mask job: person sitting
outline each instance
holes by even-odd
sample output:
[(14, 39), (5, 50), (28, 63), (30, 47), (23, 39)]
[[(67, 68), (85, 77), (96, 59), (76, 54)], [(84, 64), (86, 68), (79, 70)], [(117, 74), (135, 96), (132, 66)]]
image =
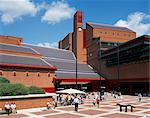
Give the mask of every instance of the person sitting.
[(46, 105), (48, 110), (49, 109), (51, 108), (51, 105), (49, 101), (48, 101)]
[(16, 104), (15, 103), (11, 103), (10, 107), (13, 114), (16, 114), (17, 112), (16, 108)]
[(4, 106), (6, 112), (9, 116), (11, 109), (10, 105), (7, 101)]
[(53, 109), (55, 109), (56, 105), (55, 100), (53, 97), (51, 104)]

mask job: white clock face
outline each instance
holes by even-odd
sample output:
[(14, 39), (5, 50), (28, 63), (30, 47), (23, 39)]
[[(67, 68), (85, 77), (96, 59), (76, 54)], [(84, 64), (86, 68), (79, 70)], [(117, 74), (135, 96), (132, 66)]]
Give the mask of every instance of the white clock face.
[(82, 28), (80, 27), (79, 26), (78, 31), (82, 31)]

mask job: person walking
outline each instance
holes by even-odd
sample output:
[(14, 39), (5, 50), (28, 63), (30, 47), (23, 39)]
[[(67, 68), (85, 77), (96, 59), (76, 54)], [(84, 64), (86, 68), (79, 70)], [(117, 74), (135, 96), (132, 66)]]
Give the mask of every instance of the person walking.
[(140, 103), (142, 98), (142, 97), (141, 93), (138, 94), (139, 100)]
[(78, 96), (76, 96), (73, 102), (75, 105), (75, 111), (77, 112), (78, 111), (79, 99), (76, 97)]

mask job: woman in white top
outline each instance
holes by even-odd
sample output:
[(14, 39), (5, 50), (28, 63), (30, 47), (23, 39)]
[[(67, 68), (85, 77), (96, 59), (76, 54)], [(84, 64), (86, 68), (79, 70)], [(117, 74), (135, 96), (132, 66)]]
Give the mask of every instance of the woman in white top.
[(11, 103), (11, 105), (10, 106), (13, 114), (17, 113), (16, 108), (16, 104), (15, 103)]
[(10, 110), (11, 108), (9, 103), (7, 101), (4, 106), (5, 110), (9, 116), (10, 113)]

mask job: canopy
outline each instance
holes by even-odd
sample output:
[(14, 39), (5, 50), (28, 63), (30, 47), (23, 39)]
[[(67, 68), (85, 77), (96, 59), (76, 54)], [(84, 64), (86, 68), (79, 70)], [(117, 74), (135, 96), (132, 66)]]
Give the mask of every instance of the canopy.
[(69, 88), (71, 89), (60, 90), (62, 91), (58, 91), (55, 93), (59, 93), (70, 94), (87, 94), (85, 92), (75, 89)]

